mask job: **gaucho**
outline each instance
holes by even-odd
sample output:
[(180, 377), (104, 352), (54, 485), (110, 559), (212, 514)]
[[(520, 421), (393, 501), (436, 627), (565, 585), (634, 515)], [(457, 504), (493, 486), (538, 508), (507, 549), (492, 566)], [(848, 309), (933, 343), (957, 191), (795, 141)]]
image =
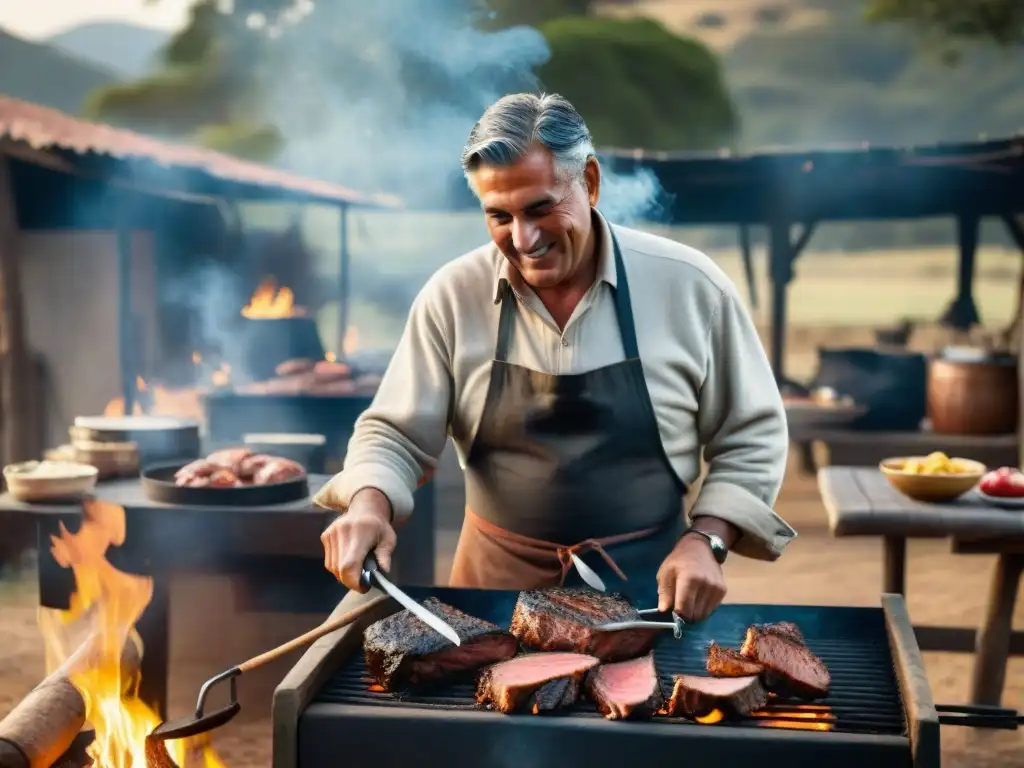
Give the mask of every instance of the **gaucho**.
[[(684, 619), (702, 620), (719, 605), (726, 591), (721, 565), (728, 552), (768, 560), (776, 559), (795, 533), (772, 509), (786, 466), (787, 432), (782, 400), (754, 325), (734, 286), (709, 257), (677, 242), (612, 223), (599, 210), (603, 174), (588, 129), (577, 110), (560, 95), (516, 94), (504, 97), (487, 109), (470, 134), (461, 160), (466, 180), (479, 199), (491, 242), (451, 261), (434, 274), (413, 303), (403, 335), (372, 404), (356, 422), (343, 470), (324, 487), (314, 501), (341, 514), (322, 536), (326, 567), (350, 588), (359, 589), (360, 565), (371, 550), (386, 570), (396, 543), (395, 528), (412, 514), (414, 489), (432, 475), (449, 434), (454, 440), (465, 470), (467, 507), (450, 579), (453, 586), (510, 590), (579, 585), (594, 575), (641, 607), (674, 608)], [(701, 473), (701, 456), (709, 463), (707, 475), (687, 517), (683, 513), (684, 495)]]

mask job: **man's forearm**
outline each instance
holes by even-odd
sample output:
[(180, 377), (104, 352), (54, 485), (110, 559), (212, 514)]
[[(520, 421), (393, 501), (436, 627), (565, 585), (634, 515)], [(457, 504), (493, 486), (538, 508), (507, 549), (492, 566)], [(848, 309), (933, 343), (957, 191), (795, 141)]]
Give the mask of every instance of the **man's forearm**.
[(740, 530), (734, 525), (722, 519), (707, 515), (698, 517), (692, 519), (692, 527), (709, 534), (713, 534), (719, 536), (723, 541), (727, 549), (731, 550), (742, 534)]

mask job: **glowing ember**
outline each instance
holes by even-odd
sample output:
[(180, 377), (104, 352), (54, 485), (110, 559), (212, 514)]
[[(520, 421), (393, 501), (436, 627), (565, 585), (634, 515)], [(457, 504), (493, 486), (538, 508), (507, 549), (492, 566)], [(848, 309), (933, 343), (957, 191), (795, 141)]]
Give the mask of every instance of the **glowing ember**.
[[(76, 586), (68, 612), (40, 608), (39, 625), (45, 642), (48, 673), (63, 667), (85, 702), (87, 719), (96, 734), (88, 752), (95, 768), (145, 768), (145, 738), (160, 722), (159, 716), (135, 696), (140, 677), (123, 681), (121, 659), (126, 642), (142, 646), (134, 626), (152, 598), (153, 583), (151, 578), (127, 574), (113, 567), (105, 556), (109, 546), (122, 546), (125, 540), (126, 525), (124, 508), (93, 500), (84, 504), (81, 528), (72, 534), (61, 524), (58, 536), (51, 537), (53, 557), (63, 568), (72, 568)], [(183, 741), (168, 743), (170, 754), (179, 765), (200, 768), (223, 768), (224, 764), (206, 743)], [(84, 638), (72, 636), (84, 621), (90, 626), (89, 648), (93, 649), (85, 665), (75, 658)]]
[(325, 360), (328, 362), (336, 362), (337, 358), (335, 354), (331, 352), (327, 352), (325, 355)]
[(718, 709), (713, 709), (712, 711), (706, 714), (695, 718), (695, 721), (701, 724), (714, 724), (720, 722), (726, 718), (724, 712)]
[(229, 365), (224, 362), (218, 369), (211, 374), (211, 382), (218, 387), (226, 387), (230, 385), (231, 381), (231, 369)]
[[(202, 419), (203, 413), (198, 390), (192, 388), (168, 389), (156, 383), (152, 388), (139, 376), (136, 381), (136, 389), (140, 396), (134, 403), (131, 415), (140, 416), (147, 412), (154, 415), (174, 416), (191, 419)], [(110, 400), (104, 408), (103, 415), (109, 417), (126, 416), (123, 397), (117, 397)], [(142, 400), (147, 400), (151, 406), (147, 409), (143, 408)]]
[(249, 302), (241, 311), (242, 315), (251, 319), (271, 319), (304, 316), (306, 313), (304, 309), (295, 305), (293, 291), (286, 287), (279, 287), (276, 280), (272, 277), (268, 277), (261, 282), (254, 292)]

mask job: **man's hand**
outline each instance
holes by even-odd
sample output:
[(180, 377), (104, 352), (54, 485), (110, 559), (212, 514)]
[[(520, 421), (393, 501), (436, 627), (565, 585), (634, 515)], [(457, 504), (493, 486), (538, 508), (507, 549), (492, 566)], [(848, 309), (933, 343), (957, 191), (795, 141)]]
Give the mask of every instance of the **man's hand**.
[(727, 591), (721, 565), (716, 560), (706, 541), (695, 535), (683, 536), (663, 562), (657, 574), (658, 590), (658, 610), (664, 612), (673, 610), (686, 621), (697, 622), (704, 620), (720, 605)]
[(360, 575), (365, 558), (371, 551), (375, 554), (379, 567), (386, 572), (390, 570), (391, 558), (397, 543), (396, 533), (390, 522), (390, 504), (384, 494), (373, 488), (365, 488), (354, 495), (348, 509), (325, 530), (321, 537), (325, 554), (324, 562), (325, 568), (347, 587), (360, 592), (367, 591), (360, 583)]

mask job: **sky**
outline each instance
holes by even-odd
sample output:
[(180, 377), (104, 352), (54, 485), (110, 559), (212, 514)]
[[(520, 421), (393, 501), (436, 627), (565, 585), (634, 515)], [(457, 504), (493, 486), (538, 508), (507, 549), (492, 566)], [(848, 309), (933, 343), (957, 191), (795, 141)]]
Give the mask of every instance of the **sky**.
[(118, 21), (167, 30), (181, 28), (192, 0), (99, 0), (0, 0), (0, 27), (20, 37), (37, 40), (45, 38), (80, 24), (101, 21)]

